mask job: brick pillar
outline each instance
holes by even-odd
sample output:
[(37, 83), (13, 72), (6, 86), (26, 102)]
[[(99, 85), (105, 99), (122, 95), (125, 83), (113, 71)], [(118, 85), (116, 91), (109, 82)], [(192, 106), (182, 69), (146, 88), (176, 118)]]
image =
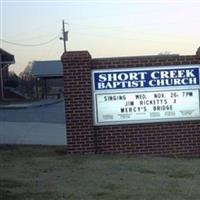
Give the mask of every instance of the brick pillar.
[(62, 60), (64, 71), (64, 88), (65, 108), (66, 118), (67, 140), (67, 144), (68, 152), (73, 154), (78, 153), (95, 153), (94, 136), (93, 126), (92, 103), (91, 65), (91, 57), (88, 51), (76, 51), (72, 52), (67, 52), (62, 55)]

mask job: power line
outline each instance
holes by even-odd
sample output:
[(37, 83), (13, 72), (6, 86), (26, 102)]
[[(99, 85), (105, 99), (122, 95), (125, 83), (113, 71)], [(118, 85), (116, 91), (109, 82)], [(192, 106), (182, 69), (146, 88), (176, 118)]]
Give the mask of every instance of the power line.
[(36, 40), (41, 39), (45, 40), (43, 39), (48, 37), (51, 38), (55, 36), (56, 38), (57, 33), (56, 35), (54, 31), (54, 35), (53, 33), (51, 34), (33, 35), (29, 37), (26, 37), (22, 36), (14, 39), (10, 39), (13, 41), (11, 42), (17, 43), (21, 43), (23, 41)]
[(25, 44), (13, 42), (2, 39), (0, 39), (1, 42), (2, 40), (2, 42), (17, 46), (29, 47), (42, 46), (47, 44), (57, 39), (58, 39), (58, 38), (60, 34), (60, 33), (57, 35), (55, 35), (57, 36), (47, 41), (41, 43), (35, 44)]

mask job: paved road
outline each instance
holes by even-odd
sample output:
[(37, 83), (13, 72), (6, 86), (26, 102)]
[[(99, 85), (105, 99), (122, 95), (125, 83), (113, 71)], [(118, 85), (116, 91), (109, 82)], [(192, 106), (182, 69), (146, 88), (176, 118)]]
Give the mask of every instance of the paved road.
[(57, 145), (66, 145), (66, 131), (65, 122), (64, 105), (63, 101), (62, 103), (50, 105), (42, 107), (37, 108), (17, 109), (0, 109), (0, 144), (34, 144)]
[(64, 103), (65, 102), (61, 102), (61, 103), (40, 107), (20, 109), (0, 109), (0, 121), (17, 122), (38, 122), (51, 123), (55, 123), (64, 124), (65, 122)]

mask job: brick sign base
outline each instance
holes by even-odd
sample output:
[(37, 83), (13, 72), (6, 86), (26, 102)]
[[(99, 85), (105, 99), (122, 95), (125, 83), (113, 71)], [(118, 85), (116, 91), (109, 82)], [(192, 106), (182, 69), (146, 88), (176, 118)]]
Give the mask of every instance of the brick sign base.
[(195, 64), (200, 64), (200, 55), (182, 56), (175, 55), (163, 56), (152, 56), (130, 57), (103, 58), (99, 59), (92, 59), (88, 51), (76, 51), (74, 52), (67, 52), (62, 55), (62, 61), (64, 69), (64, 81), (65, 103), (66, 122), (67, 132), (67, 142), (68, 152), (74, 154), (117, 153), (167, 155), (185, 155), (200, 156), (200, 121), (186, 121), (172, 122), (152, 123), (132, 124), (116, 125), (94, 126), (93, 121), (93, 107), (91, 71), (95, 69), (105, 69), (132, 68), (141, 67), (178, 65)]

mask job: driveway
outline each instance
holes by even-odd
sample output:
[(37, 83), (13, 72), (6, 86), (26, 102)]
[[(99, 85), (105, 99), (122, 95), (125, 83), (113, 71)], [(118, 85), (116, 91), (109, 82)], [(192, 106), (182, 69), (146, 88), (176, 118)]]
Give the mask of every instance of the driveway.
[(66, 145), (66, 134), (65, 119), (64, 106), (64, 102), (59, 103), (40, 107), (21, 109), (0, 109), (0, 144), (31, 144), (52, 145)]

